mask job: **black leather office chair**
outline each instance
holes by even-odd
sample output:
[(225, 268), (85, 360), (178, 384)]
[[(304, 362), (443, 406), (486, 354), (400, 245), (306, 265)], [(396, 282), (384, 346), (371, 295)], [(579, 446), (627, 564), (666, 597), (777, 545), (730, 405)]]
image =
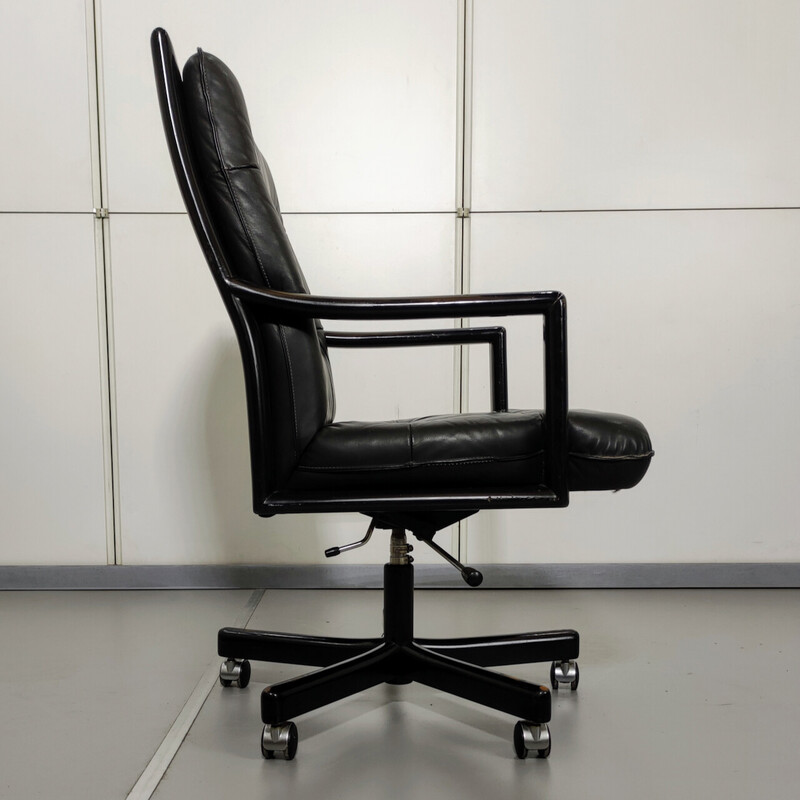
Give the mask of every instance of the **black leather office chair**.
[[(346, 298), (311, 296), (287, 238), (272, 177), (252, 135), (244, 99), (236, 78), (221, 60), (198, 49), (180, 73), (167, 32), (157, 28), (151, 40), (161, 111), (174, 168), (192, 224), (236, 331), (245, 368), (254, 513), (264, 516), (287, 513), (358, 511), (372, 518), (366, 539), (375, 528), (391, 530), (389, 563), (385, 565), (384, 635), (369, 639), (345, 639), (223, 628), (218, 635), (222, 684), (246, 686), (250, 676), (249, 659), (317, 666), (323, 669), (263, 689), (261, 699), (263, 756), (293, 759), (298, 744), (294, 717), (383, 682), (401, 684), (416, 681), (519, 717), (513, 734), (516, 755), (546, 757), (550, 751), (551, 698), (549, 690), (483, 668), (489, 666), (551, 661), (551, 688), (578, 686), (579, 633), (567, 630), (450, 640), (425, 640), (413, 638), (413, 570), (406, 530), (441, 553), (473, 587), (481, 582), (481, 573), (458, 563), (432, 540), (437, 531), (484, 508), (566, 507), (570, 491), (614, 490), (632, 487), (645, 475), (653, 452), (643, 424), (621, 415), (567, 409), (565, 298), (557, 291), (441, 297)], [(326, 348), (477, 343), (492, 343), (493, 412), (382, 422), (334, 422), (334, 390)], [(501, 328), (463, 328), (401, 333), (330, 333), (321, 328), (320, 319), (432, 319), (539, 314), (543, 318), (545, 358), (545, 410), (507, 410), (505, 371), (505, 331)], [(335, 555), (352, 544), (326, 553)]]

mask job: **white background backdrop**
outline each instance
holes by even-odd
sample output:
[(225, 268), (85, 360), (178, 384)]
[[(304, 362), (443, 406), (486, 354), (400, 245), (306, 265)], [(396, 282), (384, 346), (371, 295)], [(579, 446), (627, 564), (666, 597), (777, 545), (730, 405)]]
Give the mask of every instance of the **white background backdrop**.
[[(476, 562), (800, 561), (797, 502), (800, 374), (800, 102), (800, 5), (779, 0), (609, 0), (605, 3), (486, 0), (184, 2), (101, 0), (30, 1), (5, 8), (0, 50), (3, 163), (0, 196), (4, 291), (0, 296), (0, 564), (320, 563), (324, 548), (360, 537), (367, 521), (357, 515), (257, 518), (251, 513), (243, 384), (234, 337), (180, 203), (160, 124), (149, 52), (149, 32), (159, 24), (169, 31), (181, 61), (198, 45), (226, 60), (243, 85), (256, 135), (273, 169), (289, 234), (314, 292), (370, 295), (557, 289), (569, 297), (570, 405), (634, 414), (648, 425), (657, 454), (645, 481), (630, 493), (575, 495), (566, 511), (483, 512), (450, 533), (466, 559)], [(435, 349), (333, 352), (339, 418), (394, 418), (488, 407), (488, 360), (482, 347), (462, 362), (457, 352)], [(539, 406), (541, 364), (538, 328), (509, 322), (511, 403)], [(384, 561), (386, 541), (377, 539), (351, 561)], [(108, 219), (95, 219), (94, 207), (109, 208)]]

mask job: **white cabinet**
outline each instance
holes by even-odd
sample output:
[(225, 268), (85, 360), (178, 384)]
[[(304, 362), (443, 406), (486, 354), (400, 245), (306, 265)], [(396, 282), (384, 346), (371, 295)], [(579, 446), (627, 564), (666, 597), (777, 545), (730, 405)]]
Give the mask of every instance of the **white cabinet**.
[(178, 2), (102, 0), (102, 18), (110, 206), (115, 211), (183, 211), (167, 155), (158, 111), (148, 40), (157, 25), (169, 30), (181, 66), (198, 46), (227, 62), (242, 84), (256, 138), (273, 171), (284, 211), (452, 211), (455, 191), (457, 0), (408, 0), (402, 3), (377, 3), (366, 0), (286, 2), (246, 0), (226, 5), (207, 0)]
[[(631, 492), (572, 494), (570, 508), (548, 512), (484, 512), (468, 521), (468, 553), (472, 562), (625, 562), (792, 561), (800, 559), (796, 478), (800, 470), (796, 443), (800, 438), (800, 421), (796, 413), (800, 372), (800, 323), (796, 302), (800, 289), (797, 255), (800, 250), (800, 211), (661, 212), (475, 215), (472, 220), (472, 290), (558, 289), (568, 296), (569, 386), (570, 406), (632, 414), (646, 423), (657, 454), (644, 481)], [(540, 402), (540, 369), (530, 374), (527, 365), (540, 359), (541, 343), (509, 323), (511, 402)], [(470, 387), (470, 402), (484, 403), (489, 391), (479, 376)]]
[(4, 343), (0, 369), (0, 510), (0, 564), (105, 564), (107, 560), (103, 435), (100, 368), (93, 218), (88, 215), (47, 214), (0, 214), (0, 239), (3, 243), (3, 290), (0, 294), (0, 342)]
[(0, 150), (3, 154), (0, 170), (0, 212), (40, 211), (59, 212), (90, 211), (92, 207), (92, 183), (89, 99), (90, 87), (88, 73), (85, 1), (81, 0), (27, 0), (23, 2), (3, 2), (0, 32), (0, 103), (3, 113), (3, 123), (0, 127)]
[[(113, 215), (111, 221), (111, 239), (122, 560), (127, 564), (182, 563), (312, 563), (324, 561), (323, 549), (362, 537), (367, 519), (357, 514), (284, 516), (262, 519), (252, 513), (244, 388), (240, 359), (232, 328), (185, 215)], [(305, 215), (285, 218), (288, 231), (311, 288), (319, 293), (368, 294), (384, 289), (427, 294), (450, 293), (453, 284), (455, 235), (451, 216), (416, 215)], [(388, 349), (377, 359), (373, 351), (336, 351), (332, 352), (339, 418), (387, 419), (453, 410), (453, 351), (448, 348), (417, 348), (414, 371), (407, 353)], [(370, 546), (357, 554), (360, 563), (385, 561), (386, 542), (378, 535)], [(340, 330), (350, 326), (338, 321), (328, 327)]]
[(796, 101), (796, 77), (800, 72), (800, 4), (778, 0), (671, 0), (667, 3), (626, 0), (551, 2), (544, 0), (474, 0), (474, 63), (472, 208), (478, 210), (601, 209), (800, 206), (800, 105)]

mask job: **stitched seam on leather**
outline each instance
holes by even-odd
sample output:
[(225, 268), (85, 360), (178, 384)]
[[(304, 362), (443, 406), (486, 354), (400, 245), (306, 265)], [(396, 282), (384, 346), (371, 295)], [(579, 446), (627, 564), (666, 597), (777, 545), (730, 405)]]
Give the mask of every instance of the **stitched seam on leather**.
[[(501, 463), (528, 460), (541, 456), (544, 451), (539, 451), (533, 454), (520, 456), (472, 459), (466, 458), (458, 460), (423, 462), (425, 463), (407, 463), (382, 466), (378, 465), (361, 467), (357, 466), (328, 466), (298, 465), (296, 469), (306, 471), (338, 471), (361, 472), (397, 470), (430, 467)], [(640, 456), (598, 456), (569, 453), (570, 457), (590, 460), (607, 461), (637, 461), (654, 456), (654, 451)]]
[(284, 355), (289, 374), (290, 390), (292, 401), (291, 405), (292, 409), (292, 419), (294, 432), (293, 445), (293, 449), (295, 461), (299, 458), (297, 444), (299, 437), (297, 418), (296, 401), (295, 387), (293, 377), (293, 370), (284, 328), (281, 324), (277, 326), (281, 342)]
[(224, 170), (228, 172), (243, 170), (258, 170), (260, 165), (254, 164), (243, 164), (245, 165), (229, 166), (225, 166), (216, 172), (221, 172)]
[(543, 455), (541, 450), (534, 454), (501, 458), (489, 458), (436, 461), (420, 463), (408, 463), (392, 465), (358, 467), (360, 466), (326, 466), (298, 465), (296, 470), (315, 471), (338, 471), (361, 472), (382, 471), (430, 467), (449, 466), (457, 466), (477, 464), (484, 464), (503, 463), (530, 460)]
[[(237, 215), (245, 233), (251, 251), (263, 276), (268, 288), (272, 288), (267, 273), (257, 252), (249, 229), (242, 213), (240, 204), (226, 167), (218, 137), (217, 126), (208, 89), (205, 65), (205, 53), (199, 50), (203, 93), (211, 125), (217, 156), (228, 191), (235, 206)], [(293, 427), (294, 431), (293, 450), (295, 461), (298, 457), (297, 442), (299, 436), (298, 431), (295, 392), (292, 367), (284, 331), (282, 325), (277, 325), (283, 352), (289, 375)]]
[(640, 460), (646, 458), (650, 458), (655, 454), (652, 450), (647, 453), (630, 455), (621, 455), (617, 456), (603, 455), (598, 455), (575, 453), (570, 452), (569, 455), (572, 458), (577, 458), (589, 460), (608, 461)]

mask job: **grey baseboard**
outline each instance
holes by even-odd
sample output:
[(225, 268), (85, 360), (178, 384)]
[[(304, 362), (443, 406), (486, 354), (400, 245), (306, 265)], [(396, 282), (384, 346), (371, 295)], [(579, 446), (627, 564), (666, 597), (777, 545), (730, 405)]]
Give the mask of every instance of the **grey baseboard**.
[[(381, 588), (383, 581), (382, 565), (283, 565), (275, 566), (241, 565), (91, 566), (0, 566), (0, 590), (81, 590), (212, 589), (262, 588), (273, 589), (308, 588)], [(800, 562), (783, 563), (752, 563), (506, 564), (474, 565), (484, 573), (483, 589), (544, 589), (743, 588), (800, 588)], [(468, 588), (450, 566), (421, 564), (415, 567), (416, 586), (420, 588)]]

